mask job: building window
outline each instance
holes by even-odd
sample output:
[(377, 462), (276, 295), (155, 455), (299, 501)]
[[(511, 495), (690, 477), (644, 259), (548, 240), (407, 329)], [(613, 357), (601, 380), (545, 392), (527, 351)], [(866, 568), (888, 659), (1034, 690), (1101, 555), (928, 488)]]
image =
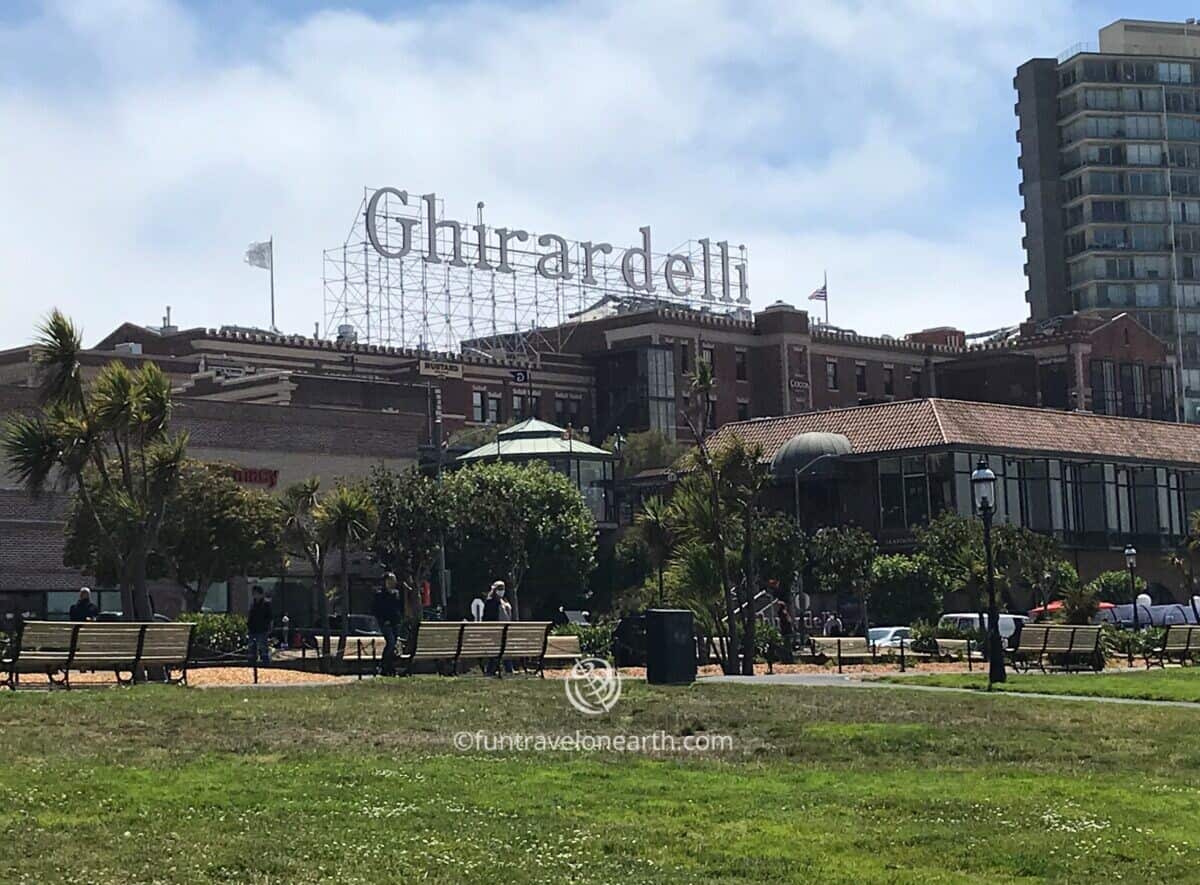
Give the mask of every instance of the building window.
[(681, 342), (679, 347), (680, 371), (683, 375), (690, 372), (690, 346), (688, 342)]
[(742, 421), (749, 420), (750, 416), (750, 406), (749, 402), (743, 401), (738, 401), (737, 406), (737, 420)]
[(493, 395), (489, 394), (487, 398), (487, 422), (495, 424), (500, 423), (501, 417), (501, 407), (502, 403), (500, 395)]
[(555, 423), (562, 427), (577, 426), (579, 422), (580, 406), (580, 400), (566, 397), (555, 397)]
[(890, 366), (885, 366), (883, 370), (883, 386), (884, 394), (890, 396), (894, 395), (895, 391), (894, 384), (894, 368)]
[(867, 368), (865, 363), (856, 363), (855, 368), (855, 380), (856, 392), (864, 395), (867, 391)]
[(485, 419), (484, 391), (472, 391), (472, 420), (478, 422), (483, 422)]
[(834, 360), (827, 360), (825, 366), (827, 389), (831, 391), (836, 391), (839, 389), (838, 380), (838, 363)]
[(708, 400), (707, 419), (707, 426), (709, 430), (715, 430), (717, 427), (717, 403), (714, 397)]
[(747, 353), (745, 350), (739, 349), (735, 351), (735, 377), (737, 381), (748, 381)]
[(911, 376), (912, 394), (913, 398), (923, 398), (923, 369), (912, 369)]
[(537, 417), (538, 411), (539, 397), (535, 394), (525, 394), (517, 393), (512, 395), (512, 416), (513, 420), (521, 420), (533, 417)]
[(715, 352), (713, 346), (703, 346), (701, 352), (701, 359), (708, 364), (712, 371), (712, 373), (715, 377)]

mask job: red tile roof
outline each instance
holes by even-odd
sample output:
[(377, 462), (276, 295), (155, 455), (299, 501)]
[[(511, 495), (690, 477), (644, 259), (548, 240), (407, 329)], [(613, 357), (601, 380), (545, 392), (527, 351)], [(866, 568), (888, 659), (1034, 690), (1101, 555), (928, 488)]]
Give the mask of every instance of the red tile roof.
[(717, 442), (735, 434), (752, 444), (762, 444), (766, 460), (795, 435), (807, 432), (839, 433), (847, 437), (856, 455), (953, 446), (978, 451), (1015, 451), (1060, 456), (1101, 457), (1114, 460), (1147, 461), (1200, 466), (1200, 426), (1097, 415), (1090, 413), (939, 399), (901, 401), (731, 423), (722, 426), (713, 439)]

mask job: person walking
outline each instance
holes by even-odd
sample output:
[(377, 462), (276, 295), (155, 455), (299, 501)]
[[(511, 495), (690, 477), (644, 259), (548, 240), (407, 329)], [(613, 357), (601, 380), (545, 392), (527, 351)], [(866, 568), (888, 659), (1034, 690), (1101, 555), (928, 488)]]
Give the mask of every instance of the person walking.
[(92, 601), (90, 587), (81, 587), (78, 599), (69, 609), (69, 620), (73, 622), (95, 621), (98, 617), (99, 612), (97, 607)]
[(252, 592), (252, 602), (247, 615), (248, 649), (248, 662), (252, 667), (257, 662), (265, 666), (270, 664), (269, 634), (272, 626), (272, 614), (270, 602), (266, 599), (264, 589), (259, 585), (254, 585)]
[(388, 572), (385, 576), (383, 586), (376, 591), (373, 602), (372, 612), (377, 621), (385, 642), (379, 675), (388, 676), (395, 676), (395, 659), (398, 631), (402, 622), (403, 606), (398, 587), (397, 579), (394, 573)]
[(843, 634), (843, 624), (837, 612), (832, 612), (829, 617), (825, 622), (823, 630), (824, 636), (829, 637), (841, 637)]

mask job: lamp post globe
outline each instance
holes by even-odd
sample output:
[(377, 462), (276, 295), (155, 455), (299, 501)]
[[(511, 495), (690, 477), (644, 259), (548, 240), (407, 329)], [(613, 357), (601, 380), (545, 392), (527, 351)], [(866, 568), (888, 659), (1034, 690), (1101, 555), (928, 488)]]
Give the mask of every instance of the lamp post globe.
[(1124, 550), (1124, 556), (1129, 576), (1131, 602), (1133, 603), (1133, 620), (1132, 622), (1134, 631), (1139, 630), (1139, 617), (1136, 584), (1137, 551), (1132, 544), (1127, 544)]
[(975, 508), (983, 523), (988, 599), (987, 629), (988, 673), (989, 686), (1006, 681), (1003, 647), (999, 626), (999, 617), (995, 586), (994, 565), (991, 537), (991, 529), (995, 506), (996, 475), (988, 466), (986, 459), (981, 457), (971, 476), (971, 485)]

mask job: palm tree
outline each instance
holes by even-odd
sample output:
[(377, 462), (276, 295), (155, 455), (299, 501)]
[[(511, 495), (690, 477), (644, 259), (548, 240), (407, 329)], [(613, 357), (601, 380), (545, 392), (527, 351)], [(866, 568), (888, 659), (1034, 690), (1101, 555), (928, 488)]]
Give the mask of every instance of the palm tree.
[(102, 368), (92, 384), (85, 384), (81, 369), (81, 337), (79, 329), (56, 308), (39, 327), (34, 359), (40, 373), (40, 412), (12, 417), (4, 428), (2, 446), (12, 472), (32, 496), (39, 496), (52, 479), (65, 490), (73, 490), (82, 513), (94, 530), (96, 553), (114, 566), (119, 577), (123, 609), (128, 619), (148, 620), (153, 613), (146, 588), (147, 562), (157, 542), (168, 500), (175, 487), (185, 455), (187, 436), (167, 434), (171, 410), (171, 384), (155, 363), (146, 362), (135, 373), (117, 360)]
[(369, 545), (378, 522), (378, 513), (373, 499), (368, 489), (363, 485), (349, 485), (339, 484), (331, 494), (318, 504), (314, 514), (319, 537), (323, 539), (325, 546), (337, 549), (340, 555), (340, 596), (342, 613), (341, 632), (343, 649), (349, 629), (348, 617), (350, 613), (348, 557), (350, 548), (363, 548)]
[(758, 590), (758, 572), (756, 558), (756, 533), (760, 497), (770, 482), (770, 467), (763, 459), (763, 451), (760, 445), (751, 446), (736, 435), (731, 442), (714, 455), (724, 485), (723, 492), (727, 497), (731, 508), (739, 517), (742, 530), (741, 566), (743, 575), (741, 601), (744, 655), (742, 661), (742, 675), (753, 675), (756, 623), (757, 614), (755, 600)]
[(284, 547), (290, 552), (302, 555), (306, 560), (313, 574), (313, 599), (318, 620), (321, 625), (323, 637), (321, 655), (327, 659), (329, 654), (330, 621), (325, 583), (327, 549), (316, 522), (316, 516), (320, 502), (320, 479), (315, 476), (287, 487), (278, 502), (283, 529), (282, 534)]
[(658, 601), (661, 606), (664, 600), (664, 569), (674, 547), (675, 541), (671, 520), (671, 510), (661, 497), (655, 496), (643, 502), (642, 509), (635, 519), (635, 525), (649, 553), (651, 561), (657, 572), (658, 594)]
[[(727, 674), (735, 675), (737, 671), (739, 646), (735, 619), (736, 615), (735, 604), (726, 558), (726, 548), (722, 526), (723, 514), (720, 486), (720, 472), (712, 457), (707, 444), (706, 435), (712, 413), (714, 381), (712, 366), (702, 359), (697, 364), (689, 386), (691, 410), (682, 414), (697, 443), (693, 456), (707, 481), (710, 513), (708, 539), (711, 545), (720, 580), (721, 591), (724, 597), (728, 627), (727, 657), (722, 666)], [(752, 656), (753, 650), (746, 652)]]

